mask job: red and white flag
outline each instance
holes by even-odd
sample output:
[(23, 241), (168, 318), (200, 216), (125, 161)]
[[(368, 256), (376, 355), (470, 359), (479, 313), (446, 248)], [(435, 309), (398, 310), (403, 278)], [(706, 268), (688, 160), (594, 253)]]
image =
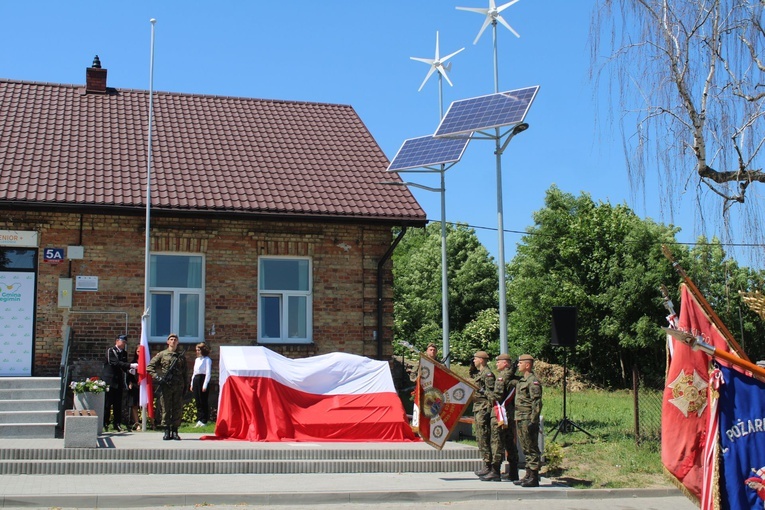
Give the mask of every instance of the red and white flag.
[(507, 402), (514, 400), (514, 396), (516, 391), (516, 387), (513, 387), (508, 395), (505, 400), (501, 402), (495, 401), (494, 406), (494, 410), (496, 419), (498, 426), (503, 428), (507, 428), (509, 421), (507, 414), (506, 407)]
[(147, 410), (149, 417), (154, 418), (154, 409), (153, 384), (151, 376), (147, 372), (147, 366), (151, 358), (150, 355), (148, 341), (148, 315), (144, 314), (142, 317), (142, 323), (140, 343), (140, 349), (138, 353), (138, 367), (137, 371), (139, 384), (139, 403), (142, 408)]
[[(667, 471), (698, 505), (703, 493), (711, 489), (704, 486), (704, 452), (707, 441), (709, 422), (708, 388), (710, 356), (699, 350), (694, 351), (691, 347), (681, 341), (668, 336), (668, 362), (662, 412), (662, 461)], [(705, 342), (720, 350), (730, 351), (726, 339), (712, 322), (685, 284), (681, 288), (681, 310), (677, 329), (702, 337)], [(708, 483), (711, 477), (705, 477)]]
[(258, 441), (359, 441), (376, 442), (416, 440), (409, 424), (401, 401), (394, 386), (388, 362), (345, 353), (334, 353), (299, 359), (289, 359), (264, 347), (222, 346), (220, 350), (220, 386), (219, 407), (215, 433), (217, 437)]
[(418, 375), (415, 392), (415, 402), (413, 412), (413, 427), (425, 442), (440, 450), (448, 439), (452, 431), (469, 404), (474, 393), (477, 389), (473, 384), (450, 371), (447, 367), (426, 356), (421, 354)]

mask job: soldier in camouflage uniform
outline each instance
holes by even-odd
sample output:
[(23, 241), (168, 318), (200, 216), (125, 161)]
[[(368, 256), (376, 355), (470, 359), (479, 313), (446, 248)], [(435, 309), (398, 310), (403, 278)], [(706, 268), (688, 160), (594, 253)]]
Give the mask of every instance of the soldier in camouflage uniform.
[(539, 423), (542, 406), (542, 387), (539, 381), (532, 371), (534, 358), (527, 353), (519, 357), (519, 369), (522, 373), (522, 377), (517, 386), (515, 417), (518, 433), (526, 460), (526, 472), (524, 479), (513, 482), (524, 487), (539, 487), (539, 472), (541, 455), (538, 443)]
[(491, 428), (491, 416), (493, 412), (493, 403), (488, 396), (494, 389), (495, 377), (493, 373), (488, 367), (488, 354), (484, 351), (477, 351), (474, 356), (473, 363), (475, 368), (472, 376), (473, 382), (479, 389), (474, 397), (473, 410), (475, 422), (475, 432), (479, 450), (481, 454), (484, 465), (482, 469), (476, 472), (477, 476), (482, 477), (490, 473), (492, 469), (492, 447), (498, 447), (499, 441), (496, 430)]
[(496, 379), (495, 386), (490, 398), (504, 406), (506, 411), (507, 421), (504, 425), (500, 426), (497, 419), (496, 413), (492, 413), (491, 427), (496, 429), (499, 441), (499, 448), (494, 451), (493, 463), (497, 466), (497, 474), (492, 472), (481, 479), (500, 480), (498, 472), (503, 460), (503, 453), (506, 452), (508, 464), (505, 472), (501, 474), (501, 480), (518, 481), (518, 464), (519, 460), (516, 444), (515, 405), (515, 390), (520, 379), (516, 374), (517, 366), (508, 354), (500, 354), (497, 358), (497, 367), (498, 373)]
[[(441, 362), (437, 357), (437, 346), (433, 343), (429, 343), (425, 351), (425, 354), (432, 359), (438, 362)], [(411, 371), (410, 374), (410, 380), (414, 383), (419, 375), (419, 360), (417, 364)]]
[(161, 418), (162, 424), (165, 428), (164, 440), (180, 440), (178, 433), (178, 427), (180, 426), (183, 413), (183, 397), (187, 382), (187, 366), (184, 353), (178, 351), (179, 343), (178, 335), (170, 334), (167, 340), (168, 347), (154, 356), (147, 366), (147, 372), (152, 376), (155, 390), (160, 390)]

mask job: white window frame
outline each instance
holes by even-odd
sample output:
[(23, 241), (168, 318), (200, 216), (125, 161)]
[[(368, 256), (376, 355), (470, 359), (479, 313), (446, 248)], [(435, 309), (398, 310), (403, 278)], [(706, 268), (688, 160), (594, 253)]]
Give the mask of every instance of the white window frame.
[[(309, 344), (313, 342), (312, 328), (313, 266), (311, 257), (285, 256), (260, 256), (258, 260), (258, 279), (257, 286), (258, 292), (257, 305), (258, 343), (269, 344)], [(280, 260), (308, 261), (308, 290), (293, 290), (261, 289), (263, 269), (263, 261)], [(278, 297), (280, 301), (280, 337), (265, 337), (263, 324), (264, 318), (261, 302), (262, 297)], [(288, 332), (289, 318), (289, 310), (287, 304), (290, 297), (305, 297), (305, 319), (306, 337), (291, 337)]]
[[(163, 294), (171, 296), (171, 306), (170, 333), (178, 334), (180, 343), (197, 343), (205, 341), (205, 331), (204, 324), (205, 316), (206, 260), (204, 254), (198, 253), (172, 252), (153, 252), (149, 255), (153, 257), (171, 256), (184, 257), (193, 257), (201, 259), (201, 288), (151, 286), (149, 290), (151, 304), (152, 296)], [(180, 304), (182, 295), (193, 295), (198, 296), (198, 336), (183, 336), (180, 330)], [(151, 335), (151, 325), (148, 338), (150, 342), (163, 342), (167, 341), (167, 336), (161, 336)], [(155, 310), (150, 310), (150, 315), (154, 314)]]

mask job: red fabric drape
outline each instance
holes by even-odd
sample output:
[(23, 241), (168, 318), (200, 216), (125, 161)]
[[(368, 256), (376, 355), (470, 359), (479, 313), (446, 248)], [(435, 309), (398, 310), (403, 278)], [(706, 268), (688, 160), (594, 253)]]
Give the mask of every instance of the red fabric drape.
[(299, 391), (281, 384), (271, 378), (230, 376), (222, 389), (215, 433), (218, 438), (273, 442), (284, 441), (346, 442), (363, 441), (379, 442), (416, 440), (407, 421), (401, 401), (395, 393), (378, 393), (347, 395), (320, 395)]

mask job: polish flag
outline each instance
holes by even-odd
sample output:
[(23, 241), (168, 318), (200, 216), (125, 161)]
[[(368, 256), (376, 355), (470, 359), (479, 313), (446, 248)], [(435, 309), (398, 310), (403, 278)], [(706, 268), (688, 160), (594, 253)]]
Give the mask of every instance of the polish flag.
[(153, 384), (151, 376), (147, 372), (147, 366), (150, 360), (150, 355), (148, 341), (148, 315), (144, 314), (142, 317), (142, 323), (140, 343), (140, 349), (138, 353), (138, 369), (137, 369), (139, 385), (139, 400), (140, 406), (144, 409), (148, 409), (148, 416), (154, 419), (154, 407)]
[(299, 359), (289, 359), (264, 347), (236, 346), (221, 346), (220, 351), (220, 388), (218, 412), (215, 433), (217, 438), (275, 442), (284, 441), (334, 441), (343, 442), (364, 441), (379, 442), (412, 441), (416, 439), (408, 423), (403, 406), (394, 386), (388, 362), (345, 353), (335, 353)]
[(461, 416), (465, 411), (474, 393), (477, 389), (473, 384), (450, 371), (447, 367), (426, 356), (421, 354), (415, 393), (415, 403), (413, 413), (413, 426), (425, 442), (438, 449), (442, 449)]

